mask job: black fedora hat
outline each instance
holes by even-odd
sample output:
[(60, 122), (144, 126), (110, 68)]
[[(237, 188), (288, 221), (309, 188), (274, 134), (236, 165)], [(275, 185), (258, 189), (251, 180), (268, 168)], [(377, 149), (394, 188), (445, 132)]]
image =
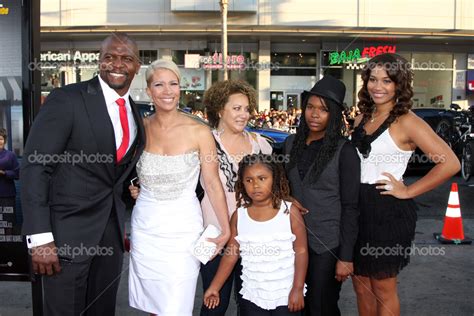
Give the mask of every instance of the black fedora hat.
[(339, 105), (343, 110), (344, 108), (343, 102), (345, 96), (346, 88), (343, 82), (329, 75), (326, 75), (315, 84), (310, 91), (304, 91), (302, 95), (304, 101), (311, 95), (314, 95), (329, 99), (333, 101)]

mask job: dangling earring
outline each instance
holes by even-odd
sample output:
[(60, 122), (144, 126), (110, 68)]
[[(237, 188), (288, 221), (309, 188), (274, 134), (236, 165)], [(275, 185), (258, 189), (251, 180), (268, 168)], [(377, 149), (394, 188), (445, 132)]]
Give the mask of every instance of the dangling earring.
[(150, 102), (149, 105), (150, 106), (149, 110), (152, 111), (154, 110), (154, 106), (153, 102)]
[[(217, 135), (220, 137), (224, 132), (224, 128), (218, 129), (218, 127), (216, 127)], [(222, 117), (221, 113), (218, 113), (219, 122), (222, 118)]]

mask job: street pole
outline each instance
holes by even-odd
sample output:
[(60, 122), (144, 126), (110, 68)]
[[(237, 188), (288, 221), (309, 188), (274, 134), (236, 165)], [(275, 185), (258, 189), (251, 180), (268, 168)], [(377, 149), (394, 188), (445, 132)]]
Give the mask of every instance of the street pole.
[(227, 66), (227, 14), (228, 0), (220, 0), (221, 15), (222, 21), (222, 35), (221, 46), (223, 62), (223, 80), (227, 80), (228, 79)]

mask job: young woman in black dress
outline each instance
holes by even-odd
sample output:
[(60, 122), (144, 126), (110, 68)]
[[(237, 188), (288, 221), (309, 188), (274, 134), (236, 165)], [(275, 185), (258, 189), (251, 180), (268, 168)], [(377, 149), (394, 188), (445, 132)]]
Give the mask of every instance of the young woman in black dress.
[[(359, 314), (363, 316), (368, 315), (400, 315), (400, 306), (397, 291), (397, 276), (401, 269), (408, 264), (411, 244), (414, 238), (416, 222), (416, 205), (412, 198), (435, 188), (458, 172), (460, 165), (455, 155), (446, 143), (434, 133), (428, 124), (411, 112), (413, 92), (412, 85), (413, 74), (407, 61), (401, 56), (394, 54), (382, 54), (371, 59), (362, 73), (363, 86), (358, 94), (361, 113), (355, 120), (355, 129), (352, 135), (352, 142), (357, 147), (361, 162), (361, 184), (358, 209), (360, 213), (359, 234), (354, 253), (354, 274), (353, 283), (357, 298)], [(417, 146), (436, 163), (435, 167), (422, 178), (410, 185), (404, 185), (402, 177), (412, 154)]]

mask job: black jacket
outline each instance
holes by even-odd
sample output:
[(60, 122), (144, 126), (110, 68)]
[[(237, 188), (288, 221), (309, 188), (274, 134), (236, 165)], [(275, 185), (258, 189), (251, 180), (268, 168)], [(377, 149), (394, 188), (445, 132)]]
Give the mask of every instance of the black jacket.
[[(346, 140), (341, 139), (334, 157), (327, 165), (315, 183), (309, 181), (311, 169), (315, 167), (314, 161), (302, 180), (298, 171), (298, 164), (286, 171), (290, 184), (292, 196), (308, 209), (309, 213), (304, 216), (308, 237), (308, 246), (319, 255), (331, 249), (338, 248), (337, 258), (343, 261), (352, 262), (354, 246), (357, 239), (358, 229), (358, 219), (359, 213), (357, 207), (360, 182), (360, 171), (355, 170), (350, 174), (345, 176), (343, 181), (350, 181), (351, 194), (346, 202), (342, 197), (343, 184), (341, 182), (341, 172), (340, 168), (342, 148), (348, 144)], [(295, 136), (291, 135), (285, 141), (285, 153), (289, 155)], [(354, 154), (349, 157), (355, 157), (356, 161), (355, 165), (360, 169), (360, 163), (354, 149)]]
[[(98, 244), (104, 232), (109, 217), (116, 216), (120, 231), (123, 237), (125, 210), (125, 205), (121, 198), (124, 188), (124, 183), (134, 167), (144, 147), (145, 134), (142, 122), (135, 104), (130, 100), (132, 110), (137, 127), (137, 134), (133, 144), (119, 164), (116, 164), (116, 151), (113, 126), (108, 113), (99, 81), (97, 77), (88, 81), (70, 85), (53, 90), (40, 110), (33, 124), (28, 137), (21, 166), (21, 197), (24, 220), (23, 233), (28, 235), (49, 232), (53, 233), (56, 245), (60, 250), (69, 247), (93, 247)], [(88, 256), (77, 256), (77, 261), (85, 260)]]

